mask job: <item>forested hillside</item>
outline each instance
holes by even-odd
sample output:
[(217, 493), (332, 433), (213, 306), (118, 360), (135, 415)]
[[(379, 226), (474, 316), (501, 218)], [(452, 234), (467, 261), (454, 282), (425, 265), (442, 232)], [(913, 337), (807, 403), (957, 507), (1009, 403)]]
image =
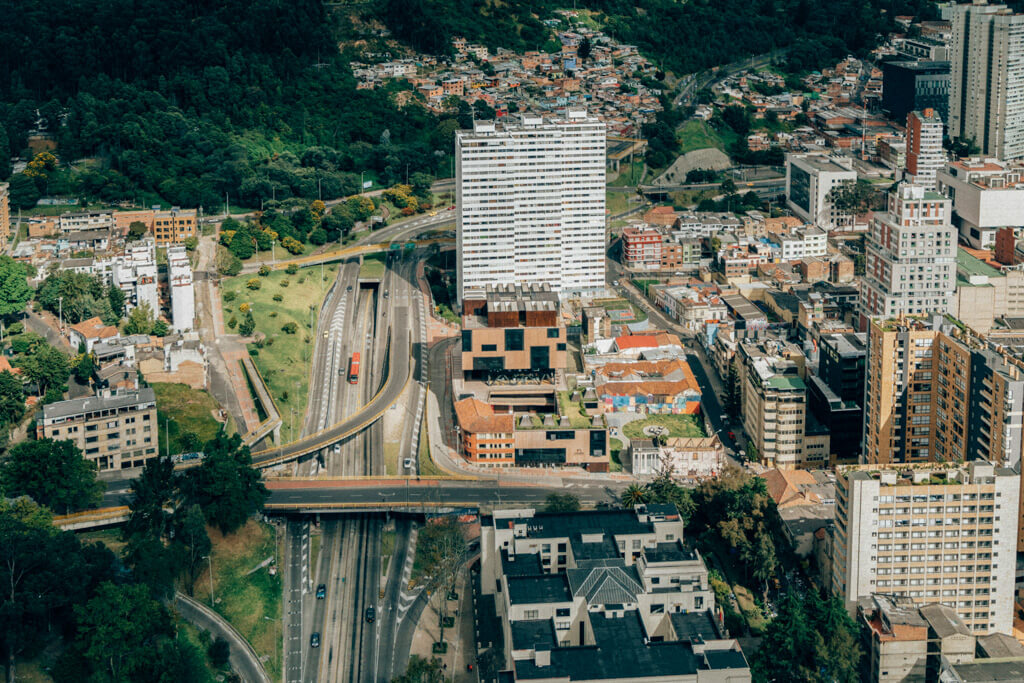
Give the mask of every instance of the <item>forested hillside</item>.
[(573, 2), (551, 0), (381, 0), (379, 14), (399, 37), (426, 51), (446, 52), (451, 37), (460, 35), (493, 48), (499, 46), (538, 49), (543, 42), (540, 20), (549, 17), (554, 9), (577, 6), (602, 13), (596, 17), (610, 33), (625, 42), (637, 45), (649, 58), (678, 73), (686, 73), (783, 47), (790, 48), (791, 67), (796, 70), (817, 68), (847, 54), (860, 52), (875, 46), (878, 37), (896, 28), (891, 18), (898, 15), (935, 16), (937, 12), (931, 0), (686, 0), (577, 0)]
[(28, 131), (36, 126), (38, 110), (44, 128), (56, 134), (61, 162), (96, 156), (103, 162), (76, 176), (74, 186), (56, 189), (113, 201), (150, 192), (181, 206), (220, 206), (227, 191), (237, 201), (255, 207), (262, 199), (317, 196), (318, 180), (325, 199), (356, 192), (360, 170), (394, 181), (409, 171), (447, 169), (448, 159), (433, 150), (450, 150), (455, 121), (440, 120), (414, 104), (399, 111), (387, 90), (358, 90), (337, 45), (346, 28), (316, 0), (93, 0), (0, 0), (0, 126), (0, 158), (23, 151)]

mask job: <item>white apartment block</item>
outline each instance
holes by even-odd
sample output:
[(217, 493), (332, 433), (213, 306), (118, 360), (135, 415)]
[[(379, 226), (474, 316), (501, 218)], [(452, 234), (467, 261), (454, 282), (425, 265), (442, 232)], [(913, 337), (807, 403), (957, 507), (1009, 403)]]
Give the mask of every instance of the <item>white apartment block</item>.
[(157, 285), (158, 269), (156, 262), (154, 238), (148, 237), (128, 245), (124, 254), (114, 264), (112, 270), (112, 280), (125, 294), (127, 311), (143, 304), (148, 304), (155, 320), (160, 311)]
[(943, 147), (943, 122), (936, 112), (931, 108), (920, 111), (913, 111), (908, 114), (907, 121), (906, 166), (906, 179), (912, 183), (934, 191), (936, 187), (936, 174), (945, 164), (946, 157)]
[(113, 212), (109, 211), (85, 211), (81, 212), (66, 213), (59, 216), (58, 221), (59, 230), (63, 233), (68, 233), (86, 230), (107, 229), (113, 228), (115, 223)]
[(171, 307), (172, 328), (177, 332), (183, 332), (193, 328), (195, 315), (195, 301), (192, 270), (186, 248), (180, 245), (175, 245), (167, 248), (168, 264), (168, 285)]
[(1024, 157), (1024, 15), (1014, 14), (1004, 5), (989, 5), (983, 0), (975, 0), (974, 4), (962, 4), (953, 8), (952, 25), (951, 78), (949, 110), (949, 137), (974, 140), (983, 154), (1009, 160)]
[(974, 248), (990, 249), (994, 246), (996, 231), (1002, 227), (1020, 227), (1024, 225), (1024, 168), (1010, 166), (994, 158), (972, 158), (948, 163), (936, 174), (938, 191), (952, 200), (953, 220), (959, 231), (961, 238)]
[(836, 516), (832, 549), (832, 592), (843, 599), (848, 610), (854, 615), (858, 600), (879, 592), (924, 603), (943, 603), (953, 608), (976, 634), (1012, 633), (1014, 604), (1014, 578), (1020, 474), (976, 459), (965, 466), (932, 464), (839, 466), (836, 474)]
[(827, 256), (827, 233), (822, 229), (814, 226), (795, 230), (791, 234), (781, 237), (780, 260), (785, 261), (791, 261), (814, 257), (821, 258)]
[(488, 285), (549, 285), (553, 290), (564, 293), (600, 290), (605, 286), (605, 170), (606, 136), (604, 123), (582, 111), (569, 111), (564, 119), (547, 119), (525, 114), (513, 122), (474, 122), (474, 129), (456, 132), (458, 290), (460, 302), (468, 292), (482, 292)]
[(829, 193), (835, 187), (843, 183), (856, 182), (857, 174), (843, 158), (819, 154), (786, 154), (786, 189), (787, 207), (798, 217), (808, 223), (812, 223), (826, 230), (849, 229), (852, 225), (852, 217), (836, 210), (829, 199)]
[(903, 183), (888, 195), (888, 212), (877, 212), (871, 221), (866, 250), (866, 273), (862, 282), (860, 302), (863, 328), (867, 317), (879, 315), (890, 317), (950, 311), (956, 280), (956, 233), (950, 221), (950, 199), (919, 186)]

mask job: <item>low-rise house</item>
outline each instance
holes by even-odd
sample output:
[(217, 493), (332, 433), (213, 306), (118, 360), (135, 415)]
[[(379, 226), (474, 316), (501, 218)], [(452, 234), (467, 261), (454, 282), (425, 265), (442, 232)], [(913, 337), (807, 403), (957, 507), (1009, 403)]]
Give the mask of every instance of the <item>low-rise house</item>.
[(100, 317), (95, 317), (68, 327), (68, 336), (70, 344), (74, 349), (84, 345), (86, 352), (91, 352), (96, 343), (118, 336), (119, 332), (116, 326), (104, 324)]
[(602, 412), (635, 412), (647, 414), (697, 414), (700, 409), (701, 391), (689, 366), (682, 358), (655, 361), (611, 362), (603, 365), (593, 371), (594, 388), (598, 396)]

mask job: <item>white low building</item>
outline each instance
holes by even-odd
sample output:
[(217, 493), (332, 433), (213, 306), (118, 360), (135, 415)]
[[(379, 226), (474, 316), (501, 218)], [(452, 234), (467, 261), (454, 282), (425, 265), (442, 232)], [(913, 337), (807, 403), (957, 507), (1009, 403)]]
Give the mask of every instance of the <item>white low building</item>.
[(178, 332), (184, 332), (193, 328), (195, 316), (195, 300), (192, 269), (187, 252), (184, 246), (172, 246), (167, 249), (168, 263), (168, 285), (171, 307), (172, 328)]
[(994, 246), (996, 231), (1002, 227), (1024, 227), (1024, 185), (1021, 181), (1024, 169), (990, 158), (983, 159), (975, 158), (950, 162), (936, 174), (938, 191), (952, 200), (953, 222), (958, 229), (961, 238), (974, 248), (990, 249)]

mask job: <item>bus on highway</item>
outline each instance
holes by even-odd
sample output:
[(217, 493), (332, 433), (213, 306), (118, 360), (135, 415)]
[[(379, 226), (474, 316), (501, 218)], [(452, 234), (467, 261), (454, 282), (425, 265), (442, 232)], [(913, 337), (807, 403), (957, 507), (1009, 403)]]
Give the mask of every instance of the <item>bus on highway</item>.
[(350, 363), (348, 374), (348, 382), (352, 384), (357, 384), (358, 380), (360, 360), (360, 356), (359, 352), (355, 352), (352, 356)]

